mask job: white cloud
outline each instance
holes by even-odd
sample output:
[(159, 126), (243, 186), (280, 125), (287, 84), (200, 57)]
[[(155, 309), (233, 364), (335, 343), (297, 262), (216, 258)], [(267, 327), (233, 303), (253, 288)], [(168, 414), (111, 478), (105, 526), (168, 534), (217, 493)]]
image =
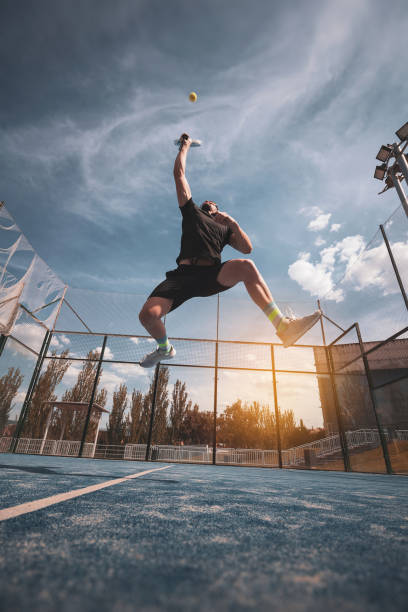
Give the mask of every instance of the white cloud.
[(319, 247), (324, 245), (325, 243), (326, 245), (326, 240), (319, 236), (315, 241), (314, 244)]
[(321, 297), (326, 296), (327, 299), (332, 299), (336, 301), (342, 301), (344, 296), (342, 290), (334, 288), (332, 276), (332, 272), (326, 268), (325, 264), (321, 263), (315, 264), (303, 258), (299, 259), (289, 266), (288, 272), (291, 279), (296, 281), (304, 290), (309, 292), (313, 296)]
[(65, 335), (63, 334), (57, 335), (59, 336), (53, 335), (50, 344), (51, 348), (60, 349), (68, 348), (67, 347), (71, 342), (69, 338)]
[(346, 237), (342, 240), (336, 244), (340, 257), (340, 261), (347, 262), (348, 267), (352, 266), (358, 258), (362, 252), (365, 246), (364, 238), (360, 235), (355, 235)]
[[(320, 261), (312, 262), (310, 253), (300, 253), (297, 260), (289, 266), (288, 272), (290, 277), (294, 280), (306, 291), (315, 296), (338, 302), (343, 301), (346, 290), (360, 291), (372, 287), (380, 289), (383, 295), (395, 293), (399, 291), (385, 245), (380, 246), (365, 250), (365, 241), (361, 235), (349, 236), (325, 249), (320, 252)], [(390, 245), (402, 271), (408, 270), (408, 242), (397, 242)], [(341, 278), (340, 286), (336, 286), (334, 275)]]
[[(40, 349), (43, 342), (46, 330), (38, 324), (22, 323), (17, 323), (14, 327), (12, 333), (14, 337), (22, 342), (29, 347), (38, 352)], [(26, 350), (21, 347), (18, 351), (25, 354)], [(17, 344), (16, 347), (17, 350)]]
[(149, 370), (148, 370), (137, 365), (124, 363), (122, 364), (112, 364), (112, 370), (126, 380), (133, 378), (140, 377), (144, 377), (144, 378), (149, 376)]
[[(105, 347), (104, 355), (104, 359), (107, 360), (112, 360), (114, 359), (114, 355), (112, 351), (109, 347)], [(100, 346), (95, 348), (95, 351), (100, 355), (102, 350), (102, 346)]]
[(329, 223), (331, 217), (331, 213), (325, 213), (327, 214), (322, 213), (324, 214), (320, 214), (308, 224), (308, 229), (311, 231), (320, 231), (327, 227)]
[(323, 212), (318, 206), (308, 206), (300, 209), (300, 213), (310, 217), (311, 216), (316, 217), (324, 213)]
[(82, 366), (78, 364), (74, 362), (75, 363), (71, 363), (66, 372), (64, 375), (63, 383), (67, 386), (71, 386), (73, 383), (74, 385), (77, 380), (78, 376), (82, 370)]
[(330, 232), (335, 232), (339, 231), (340, 227), (341, 229), (341, 224), (335, 223), (333, 224), (332, 224), (330, 228)]
[[(381, 290), (383, 295), (388, 295), (393, 293), (397, 293), (399, 289), (386, 247), (383, 243), (382, 245), (365, 251), (361, 257), (351, 265), (348, 265), (345, 280), (353, 285), (354, 290), (361, 291), (369, 287), (376, 287)], [(401, 272), (408, 269), (408, 243), (398, 242), (392, 244), (392, 250), (397, 261)]]

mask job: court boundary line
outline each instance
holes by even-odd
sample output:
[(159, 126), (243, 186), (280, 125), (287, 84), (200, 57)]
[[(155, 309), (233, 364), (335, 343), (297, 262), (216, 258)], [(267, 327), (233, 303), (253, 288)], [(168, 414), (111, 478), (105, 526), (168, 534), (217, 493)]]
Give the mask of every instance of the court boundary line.
[(31, 513), (50, 506), (106, 488), (124, 482), (124, 481), (134, 479), (147, 474), (171, 468), (174, 465), (168, 465), (163, 467), (150, 469), (125, 476), (86, 487), (79, 489), (69, 491), (29, 502), (6, 508), (0, 510), (0, 522), (6, 520), (25, 514)]

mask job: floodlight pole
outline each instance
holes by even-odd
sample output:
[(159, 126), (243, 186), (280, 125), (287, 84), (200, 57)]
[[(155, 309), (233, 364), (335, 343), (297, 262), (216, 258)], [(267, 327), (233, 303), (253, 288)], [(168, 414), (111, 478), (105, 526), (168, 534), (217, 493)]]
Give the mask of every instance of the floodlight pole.
[[(395, 172), (395, 168), (392, 168), (389, 174), (390, 174), (394, 186), (397, 192), (406, 215), (408, 218), (408, 200), (406, 195), (401, 185), (401, 183)], [(404, 162), (405, 160), (404, 156), (402, 156), (404, 158)]]
[(400, 144), (394, 144), (393, 149), (394, 154), (399, 167), (400, 167), (401, 171), (403, 174), (408, 185), (408, 163), (402, 149), (401, 148)]

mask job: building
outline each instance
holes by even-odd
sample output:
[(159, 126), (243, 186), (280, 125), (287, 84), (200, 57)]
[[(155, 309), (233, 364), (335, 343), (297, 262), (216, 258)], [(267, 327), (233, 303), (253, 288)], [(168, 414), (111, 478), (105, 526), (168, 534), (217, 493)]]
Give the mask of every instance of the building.
[[(400, 429), (408, 429), (408, 339), (397, 339), (381, 347), (367, 356), (372, 379), (377, 410), (380, 422), (387, 430)], [(337, 393), (342, 417), (345, 430), (376, 428), (376, 422), (370, 392), (359, 343), (335, 345), (331, 347)], [(319, 390), (325, 428), (328, 433), (336, 432), (338, 428), (331, 379), (325, 374), (318, 377)], [(314, 347), (315, 364), (317, 373), (328, 373), (328, 367), (325, 347)], [(379, 342), (366, 342), (363, 349), (367, 351), (379, 344)]]

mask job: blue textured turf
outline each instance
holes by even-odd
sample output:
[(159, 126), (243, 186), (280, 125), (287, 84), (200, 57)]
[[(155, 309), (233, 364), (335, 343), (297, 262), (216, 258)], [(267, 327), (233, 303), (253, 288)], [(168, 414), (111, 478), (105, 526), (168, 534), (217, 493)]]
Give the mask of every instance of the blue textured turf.
[[(170, 469), (146, 475), (85, 496), (1, 523), (1, 605), (5, 610), (56, 611), (93, 611), (174, 610), (215, 611), (276, 610), (288, 612), (335, 610), (356, 611), (405, 610), (407, 606), (408, 478), (393, 476), (182, 465), (172, 465)], [(14, 467), (1, 470), (7, 480), (18, 476), (27, 486), (3, 499), (2, 507), (67, 490), (80, 487), (163, 465), (39, 457), (0, 455), (0, 464)], [(30, 482), (35, 489), (30, 498)]]

